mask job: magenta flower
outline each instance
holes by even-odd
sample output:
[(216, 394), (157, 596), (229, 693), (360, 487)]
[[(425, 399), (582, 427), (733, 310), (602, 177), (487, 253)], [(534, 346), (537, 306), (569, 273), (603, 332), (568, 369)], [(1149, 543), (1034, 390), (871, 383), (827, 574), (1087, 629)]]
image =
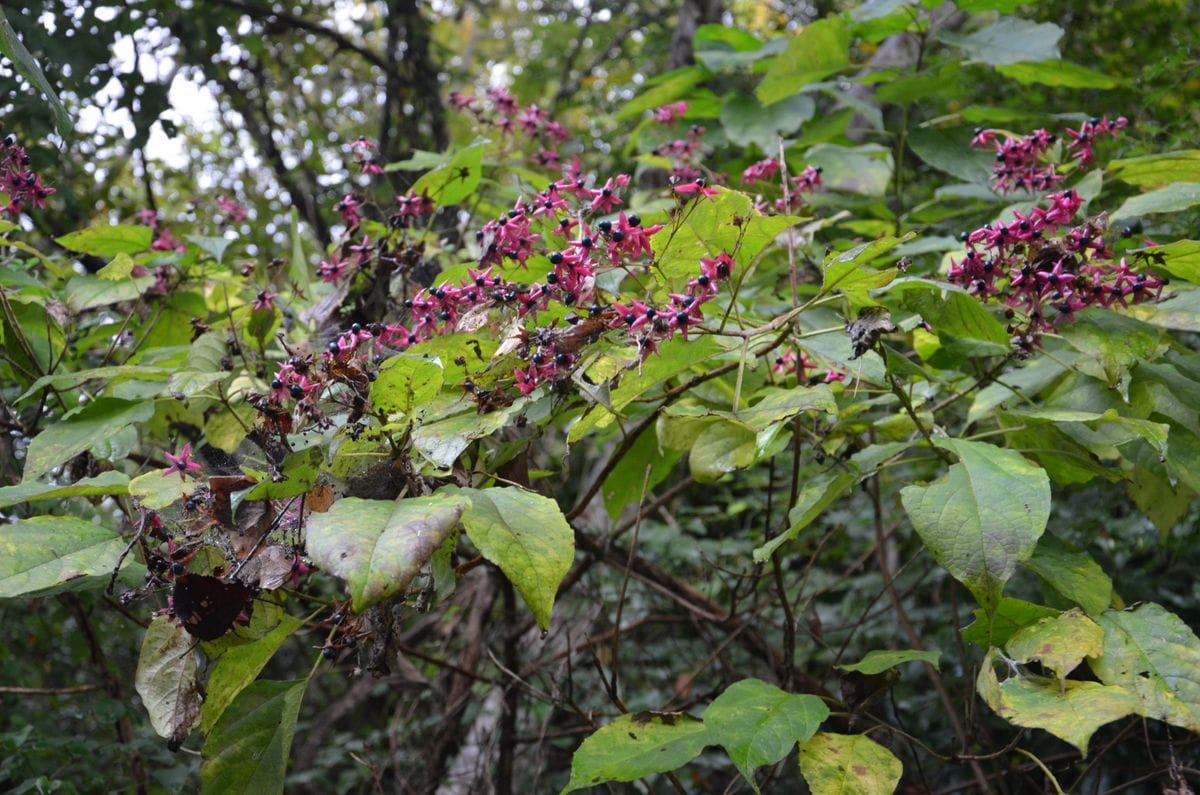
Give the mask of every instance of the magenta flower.
[(671, 124), (676, 120), (683, 117), (689, 108), (688, 102), (682, 101), (677, 101), (657, 108), (654, 112), (653, 117), (656, 122), (663, 124)]
[(235, 200), (224, 194), (220, 194), (216, 200), (217, 209), (225, 216), (228, 221), (235, 223), (241, 223), (247, 218), (247, 211)]
[(279, 294), (265, 291), (259, 291), (253, 304), (254, 311), (269, 310), (274, 310), (274, 302)]
[(703, 198), (710, 198), (720, 193), (718, 189), (707, 187), (704, 178), (699, 178), (693, 181), (678, 185), (673, 189), (676, 193), (684, 195), (690, 195), (698, 192)]
[(192, 472), (200, 472), (202, 469), (201, 465), (191, 460), (191, 452), (190, 441), (183, 446), (178, 456), (166, 452), (165, 455), (171, 465), (169, 469), (163, 473), (164, 477), (169, 476), (174, 472), (178, 472), (182, 480), (186, 478), (186, 474)]

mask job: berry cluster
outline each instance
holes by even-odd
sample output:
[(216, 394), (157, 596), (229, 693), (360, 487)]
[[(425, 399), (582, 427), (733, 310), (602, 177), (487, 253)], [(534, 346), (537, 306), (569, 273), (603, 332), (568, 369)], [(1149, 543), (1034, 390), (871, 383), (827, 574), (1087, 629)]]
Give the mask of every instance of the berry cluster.
[(7, 194), (7, 203), (0, 203), (0, 216), (5, 215), (13, 219), (21, 214), (27, 205), (44, 209), (46, 198), (55, 193), (55, 189), (43, 184), (40, 176), (29, 169), (31, 158), (24, 148), (18, 145), (15, 136), (9, 134), (0, 141), (0, 194)]
[(556, 145), (568, 140), (568, 133), (563, 125), (549, 118), (548, 112), (535, 104), (521, 107), (514, 97), (503, 89), (494, 88), (486, 90), (484, 99), (455, 92), (450, 93), (450, 104), (456, 110), (470, 112), (481, 122), (490, 124), (499, 129), (505, 136), (522, 135), (537, 144), (538, 150), (534, 157), (536, 164), (546, 168), (559, 168), (561, 161)]
[[(991, 184), (995, 190), (1005, 193), (1015, 190), (1038, 192), (1053, 190), (1065, 177), (1058, 173), (1054, 163), (1043, 163), (1043, 158), (1058, 140), (1056, 135), (1040, 128), (1025, 136), (1014, 137), (1006, 135), (1001, 141), (999, 130), (977, 128), (971, 143), (972, 147), (981, 148), (992, 144), (996, 151)], [(1068, 128), (1065, 132), (1069, 141), (1067, 149), (1070, 158), (1077, 160), (1082, 168), (1090, 165), (1094, 159), (1093, 144), (1097, 137), (1103, 135), (1113, 137), (1129, 123), (1123, 116), (1113, 120), (1104, 117), (1091, 119), (1080, 126), (1079, 130)]]
[(1106, 217), (1092, 218), (1059, 235), (1059, 229), (1072, 223), (1083, 201), (1076, 191), (1069, 189), (1046, 196), (1049, 207), (1035, 207), (1027, 214), (1016, 210), (1012, 222), (988, 224), (966, 235), (967, 251), (961, 259), (952, 259), (948, 279), (985, 300), (996, 295), (1010, 310), (1009, 317), (1018, 319), (1008, 328), (1019, 348), (1030, 352), (1042, 333), (1056, 328), (1062, 321), (1073, 322), (1078, 311), (1091, 305), (1122, 306), (1160, 298), (1165, 280), (1151, 273), (1140, 272), (1123, 257), (1117, 263), (1105, 242)]

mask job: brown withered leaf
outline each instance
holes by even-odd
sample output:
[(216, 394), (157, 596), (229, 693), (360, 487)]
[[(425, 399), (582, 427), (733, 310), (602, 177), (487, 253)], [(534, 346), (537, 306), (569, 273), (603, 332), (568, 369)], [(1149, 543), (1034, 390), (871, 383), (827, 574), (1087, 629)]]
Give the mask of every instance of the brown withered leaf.
[(269, 545), (259, 548), (253, 555), (238, 571), (236, 575), (237, 580), (252, 588), (264, 591), (274, 590), (284, 584), (292, 574), (294, 556), (281, 546)]
[(324, 483), (319, 483), (312, 488), (306, 495), (304, 505), (307, 511), (315, 513), (323, 513), (329, 510), (335, 499), (335, 491), (331, 485)]

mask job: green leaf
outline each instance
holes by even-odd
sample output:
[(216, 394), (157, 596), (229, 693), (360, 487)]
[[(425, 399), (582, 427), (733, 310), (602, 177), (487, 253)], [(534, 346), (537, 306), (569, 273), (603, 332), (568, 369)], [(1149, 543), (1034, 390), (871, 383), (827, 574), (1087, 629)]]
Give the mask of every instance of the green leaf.
[(866, 266), (902, 243), (916, 237), (915, 233), (910, 232), (902, 237), (885, 236), (877, 240), (857, 245), (843, 252), (828, 254), (823, 269), (823, 291), (840, 290), (846, 291), (867, 289), (884, 285), (891, 281), (895, 272), (890, 270), (880, 271)]
[(56, 238), (57, 243), (68, 250), (73, 252), (101, 257), (114, 257), (120, 254), (135, 254), (150, 248), (153, 232), (148, 226), (119, 225), (97, 225)]
[(799, 493), (796, 506), (789, 512), (790, 527), (753, 551), (753, 558), (756, 563), (761, 563), (769, 559), (781, 545), (795, 538), (834, 502), (839, 499), (858, 482), (857, 474), (845, 471), (831, 471), (819, 475), (806, 481)]
[(709, 424), (696, 438), (689, 453), (689, 466), (692, 477), (699, 483), (714, 482), (729, 472), (748, 467), (754, 462), (757, 450), (757, 434), (741, 423), (723, 420)]
[(716, 258), (722, 253), (730, 253), (736, 262), (734, 278), (738, 278), (739, 268), (748, 265), (757, 254), (781, 232), (800, 219), (790, 216), (764, 216), (755, 209), (752, 198), (741, 192), (719, 187), (718, 193), (709, 199), (699, 201), (686, 211), (678, 228), (669, 223), (651, 237), (651, 244), (658, 260), (660, 278), (669, 289), (682, 289), (684, 284), (699, 273), (699, 258)]
[(471, 541), (485, 558), (498, 566), (529, 606), (542, 630), (548, 628), (555, 598), (559, 585), (569, 569), (574, 557), (574, 533), (554, 500), (519, 488), (505, 488), (463, 489), (451, 493), (470, 498), (470, 506), (462, 516), (462, 524)]
[(357, 612), (406, 590), (412, 580), (458, 523), (466, 506), (462, 499), (436, 495), (391, 501), (347, 498), (336, 501), (328, 512), (312, 514), (309, 520), (306, 545), (308, 553), (317, 565), (348, 582), (353, 610)]
[(694, 54), (697, 61), (709, 69), (715, 71), (748, 66), (770, 54), (774, 48), (764, 48), (762, 42), (754, 35), (741, 29), (718, 24), (704, 24), (697, 29), (693, 42)]
[(1061, 682), (1087, 657), (1099, 657), (1102, 651), (1104, 633), (1100, 626), (1077, 609), (1058, 615), (1041, 619), (1034, 624), (1020, 629), (1007, 640), (1005, 647), (1010, 657), (1018, 663), (1026, 664), (1035, 660), (1054, 673)]
[[(659, 356), (649, 357), (637, 370), (623, 372), (619, 386), (610, 393), (610, 404), (614, 410), (619, 412), (655, 387), (697, 365), (711, 360), (722, 351), (710, 334), (688, 340), (679, 337), (661, 344)], [(615, 415), (601, 406), (595, 405), (574, 424), (568, 433), (568, 443), (576, 443), (593, 429), (608, 427), (615, 419)]]
[(987, 153), (970, 147), (971, 133), (965, 129), (930, 128), (913, 129), (906, 139), (910, 148), (924, 163), (967, 182), (987, 185), (992, 175), (993, 157)]
[(573, 756), (570, 780), (561, 792), (566, 793), (611, 781), (630, 782), (651, 774), (672, 771), (689, 762), (714, 741), (703, 721), (686, 714), (645, 712), (620, 716), (585, 739)]
[(424, 405), (440, 391), (443, 384), (444, 370), (439, 360), (423, 356), (401, 353), (387, 359), (381, 364), (376, 380), (371, 386), (371, 405), (386, 414), (403, 413), (410, 416), (415, 407)]
[(795, 745), (809, 740), (829, 714), (828, 706), (817, 696), (791, 694), (758, 679), (745, 679), (730, 685), (708, 707), (703, 716), (704, 724), (708, 729), (710, 740), (723, 746), (741, 773), (756, 791), (760, 791), (754, 779), (754, 773), (758, 768), (776, 763), (787, 755)]
[(224, 254), (228, 247), (233, 241), (224, 237), (218, 236), (188, 235), (187, 240), (197, 246), (200, 250), (209, 255), (219, 265), (223, 263)]
[(849, 66), (849, 32), (844, 20), (838, 16), (830, 16), (818, 20), (804, 27), (788, 44), (786, 49), (774, 61), (756, 90), (757, 97), (765, 105), (769, 105), (793, 95), (805, 86), (822, 79)]
[(1042, 729), (1075, 746), (1086, 756), (1089, 739), (1101, 726), (1137, 712), (1138, 703), (1131, 693), (1122, 687), (1108, 686), (1093, 682), (1069, 680), (1062, 681), (1029, 675), (1013, 676), (1003, 682), (998, 682), (994, 668), (997, 652), (993, 650), (988, 654), (977, 678), (977, 690), (985, 702), (999, 715), (1015, 725)]
[(799, 759), (800, 770), (813, 795), (890, 795), (895, 791), (903, 772), (903, 765), (888, 749), (864, 735), (848, 735), (820, 732), (800, 747)]
[(0, 51), (13, 65), (18, 73), (28, 81), (34, 88), (45, 96), (50, 105), (57, 130), (62, 137), (66, 138), (72, 135), (74, 130), (73, 122), (65, 107), (45, 77), (36, 60), (25, 47), (0, 9)]
[(928, 289), (906, 289), (903, 294), (903, 306), (917, 313), (932, 326), (934, 331), (944, 343), (957, 339), (979, 340), (1008, 348), (1010, 337), (1001, 321), (976, 298), (962, 290), (949, 285), (929, 283)]
[(384, 167), (385, 172), (403, 171), (425, 171), (442, 165), (449, 161), (450, 157), (449, 153), (441, 153), (415, 149), (411, 157), (407, 159), (390, 163)]
[(43, 376), (33, 383), (17, 400), (22, 401), (46, 386), (52, 386), (58, 389), (74, 388), (84, 383), (95, 380), (123, 378), (142, 380), (165, 380), (174, 370), (167, 368), (130, 365), (114, 365), (87, 369), (76, 372), (58, 372)]
[(69, 516), (36, 516), (9, 524), (0, 525), (0, 598), (43, 596), (61, 592), (85, 590), (106, 585), (126, 545), (120, 536), (107, 528)]
[(288, 757), (307, 680), (293, 681), (258, 681), (245, 688), (224, 713), (205, 742), (200, 773), (203, 792), (240, 793), (244, 795), (265, 795), (284, 792)]
[(819, 384), (811, 387), (801, 386), (790, 388), (769, 387), (759, 391), (754, 397), (755, 401), (752, 406), (739, 409), (736, 413), (729, 411), (717, 412), (720, 416), (743, 424), (756, 432), (761, 432), (773, 425), (793, 418), (805, 411), (817, 411), (836, 415), (837, 405), (829, 385)]
[(171, 468), (148, 471), (129, 482), (129, 492), (145, 509), (160, 510), (191, 495), (203, 484), (199, 481), (180, 477), (177, 470)]
[(1157, 604), (1146, 603), (1131, 611), (1108, 611), (1097, 619), (1104, 630), (1103, 654), (1090, 662), (1092, 670), (1106, 685), (1119, 685), (1131, 692), (1139, 704), (1139, 713), (1196, 732), (1200, 731), (1200, 641), (1193, 630), (1177, 616)]
[(1024, 84), (1037, 84), (1058, 87), (1081, 89), (1097, 89), (1104, 90), (1117, 88), (1126, 85), (1127, 81), (1098, 72), (1080, 65), (1059, 60), (1047, 60), (1038, 62), (1024, 62), (1004, 64), (996, 66), (996, 70), (1003, 75)]
[(132, 257), (128, 254), (122, 253), (117, 255), (106, 265), (96, 272), (96, 276), (101, 279), (111, 281), (119, 281), (125, 279), (131, 278), (133, 269), (136, 264)]
[(60, 485), (31, 481), (26, 481), (12, 486), (0, 487), (0, 508), (26, 502), (57, 500), (78, 496), (93, 496), (128, 493), (130, 480), (123, 472), (109, 471), (90, 478), (84, 478), (71, 484)]
[(1028, 626), (1043, 618), (1059, 614), (1055, 609), (1005, 596), (991, 613), (983, 609), (974, 610), (975, 621), (962, 631), (963, 639), (985, 648), (1002, 647), (1013, 634), (1023, 627)]
[(841, 664), (834, 667), (841, 670), (861, 673), (867, 675), (875, 675), (901, 664), (917, 661), (926, 662), (936, 667), (939, 663), (941, 651), (903, 650), (871, 650), (859, 662), (851, 664)]
[(135, 688), (149, 715), (151, 723), (157, 733), (175, 744), (182, 743), (200, 719), (201, 698), (197, 685), (197, 665), (194, 640), (186, 630), (163, 614), (152, 620), (144, 636), (135, 676)]
[(1114, 221), (1161, 213), (1182, 211), (1200, 203), (1200, 182), (1182, 182), (1176, 181), (1158, 189), (1127, 199), (1113, 214)]
[(809, 149), (804, 157), (808, 164), (822, 168), (823, 185), (826, 190), (846, 192), (875, 197), (884, 196), (892, 179), (893, 161), (891, 151), (876, 144), (865, 144), (854, 147), (843, 146), (831, 143), (821, 143)]
[(488, 141), (480, 140), (462, 149), (447, 163), (425, 174), (414, 183), (411, 190), (415, 195), (426, 195), (441, 207), (460, 203), (477, 189), (482, 175), (482, 165), (483, 151)]
[(1090, 309), (1081, 313), (1076, 323), (1064, 331), (1064, 336), (1075, 349), (1086, 355), (1088, 360), (1079, 360), (1075, 366), (1085, 373), (1100, 379), (1109, 387), (1119, 387), (1124, 394), (1130, 387), (1129, 370), (1134, 367), (1158, 357), (1164, 334), (1160, 329), (1116, 312)]
[(1057, 61), (1060, 57), (1058, 43), (1064, 34), (1063, 28), (1051, 23), (1038, 23), (1015, 17), (1003, 17), (997, 21), (968, 35), (938, 30), (937, 39), (964, 50), (971, 59), (995, 66), (1051, 60)]
[(786, 137), (795, 131), (815, 114), (815, 104), (811, 97), (804, 95), (796, 95), (764, 107), (750, 94), (735, 94), (722, 108), (720, 117), (722, 125), (729, 140), (740, 146), (756, 145), (765, 153), (777, 152), (781, 137)]
[(27, 481), (39, 478), (55, 466), (62, 464), (128, 426), (148, 421), (154, 415), (154, 404), (150, 401), (130, 401), (107, 397), (100, 397), (46, 428), (30, 441), (26, 458), (23, 479)]
[(155, 277), (150, 275), (113, 282), (90, 274), (74, 276), (66, 285), (66, 300), (69, 307), (76, 312), (101, 306), (132, 300), (141, 295), (155, 283)]
[(694, 86), (709, 76), (708, 71), (699, 65), (682, 68), (660, 76), (657, 82), (640, 95), (625, 105), (613, 118), (619, 122), (631, 119), (645, 112), (676, 100), (683, 96)]
[(1196, 284), (1200, 284), (1200, 241), (1184, 239), (1164, 245), (1138, 249), (1135, 253), (1146, 253), (1148, 261), (1160, 266), (1174, 276)]
[(1200, 180), (1200, 149), (1192, 149), (1153, 154), (1110, 161), (1105, 169), (1106, 173), (1124, 182), (1143, 188), (1159, 188), (1178, 181), (1196, 182)]
[(256, 641), (231, 648), (220, 657), (209, 676), (206, 686), (206, 696), (201, 710), (200, 729), (204, 734), (209, 734), (227, 708), (244, 689), (252, 683), (284, 642), (304, 623), (301, 619), (285, 614), (278, 625), (264, 636)]
[(1052, 534), (1047, 533), (1040, 539), (1032, 557), (1022, 563), (1024, 567), (1032, 571), (1057, 593), (1074, 602), (1091, 615), (1099, 614), (1108, 608), (1112, 601), (1112, 581), (1089, 554), (1068, 544)]
[(413, 432), (413, 446), (421, 455), (440, 468), (449, 469), (473, 440), (489, 436), (504, 427), (524, 409), (519, 401), (512, 406), (482, 415), (471, 404), (471, 410), (434, 422), (419, 425)]
[(984, 443), (953, 439), (935, 439), (935, 444), (960, 458), (942, 478), (927, 486), (909, 486), (901, 490), (901, 501), (914, 527), (939, 564), (970, 589), (985, 609), (993, 609), (1000, 599), (1004, 584), (1012, 576), (1018, 564), (1031, 556), (1048, 520), (1051, 500), (1049, 479), (1045, 472), (1016, 452)]

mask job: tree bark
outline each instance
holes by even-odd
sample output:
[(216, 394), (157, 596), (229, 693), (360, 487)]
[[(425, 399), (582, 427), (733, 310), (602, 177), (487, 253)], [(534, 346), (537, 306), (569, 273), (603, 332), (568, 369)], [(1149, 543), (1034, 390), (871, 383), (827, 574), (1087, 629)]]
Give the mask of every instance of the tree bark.
[(725, 11), (723, 0), (682, 0), (672, 40), (667, 69), (676, 69), (694, 63), (693, 42), (696, 32), (701, 25), (720, 22)]

